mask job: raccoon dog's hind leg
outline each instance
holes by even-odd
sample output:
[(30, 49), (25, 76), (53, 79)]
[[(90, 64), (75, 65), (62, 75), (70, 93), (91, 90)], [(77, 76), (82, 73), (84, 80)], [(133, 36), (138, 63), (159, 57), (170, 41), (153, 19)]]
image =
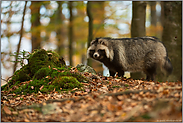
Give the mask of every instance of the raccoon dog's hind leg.
[(144, 61), (144, 65), (145, 67), (144, 72), (146, 75), (146, 80), (148, 81), (152, 80), (153, 82), (155, 79), (156, 72), (157, 66), (155, 54), (152, 52), (151, 52), (147, 53), (147, 55), (145, 57)]
[(153, 65), (145, 69), (147, 70), (145, 70), (146, 76), (146, 80), (148, 81), (152, 80), (153, 82), (155, 80), (156, 70), (156, 63), (153, 64)]

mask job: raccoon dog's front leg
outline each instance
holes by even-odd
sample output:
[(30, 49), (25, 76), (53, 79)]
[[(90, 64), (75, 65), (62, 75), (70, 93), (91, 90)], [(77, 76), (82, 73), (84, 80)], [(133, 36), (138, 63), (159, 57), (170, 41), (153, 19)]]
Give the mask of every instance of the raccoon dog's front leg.
[(109, 69), (110, 76), (115, 76), (115, 73), (117, 72), (110, 71)]
[[(120, 76), (123, 77), (124, 75), (124, 71), (120, 71), (119, 73), (117, 70), (119, 78)], [(115, 76), (115, 73), (117, 72), (110, 71), (109, 69), (110, 76)]]
[(120, 71), (119, 73), (118, 71), (118, 76), (121, 77), (125, 76), (124, 75), (124, 71)]

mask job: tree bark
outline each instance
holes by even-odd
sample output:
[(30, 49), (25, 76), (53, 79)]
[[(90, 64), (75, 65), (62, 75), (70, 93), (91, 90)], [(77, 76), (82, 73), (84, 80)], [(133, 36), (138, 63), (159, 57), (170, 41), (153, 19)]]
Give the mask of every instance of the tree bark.
[(152, 26), (156, 26), (157, 21), (156, 8), (156, 1), (151, 1), (149, 2), (151, 10), (151, 11), (150, 15), (151, 13), (151, 18), (150, 21), (151, 19), (151, 24)]
[(39, 26), (40, 26), (40, 12), (41, 2), (35, 1), (31, 1), (31, 7), (30, 5), (31, 13), (31, 25), (32, 23), (31, 27), (31, 31), (32, 37), (31, 35), (32, 47), (32, 52), (34, 49), (38, 49), (41, 48), (41, 42), (40, 31), (41, 33), (40, 29), (36, 28)]
[(21, 25), (20, 36), (19, 42), (17, 48), (17, 55), (15, 57), (15, 62), (13, 72), (17, 71), (16, 70), (17, 64), (18, 58), (17, 60), (18, 54), (20, 50), (21, 43), (23, 34), (23, 27), (25, 14), (27, 5), (27, 1), (25, 1), (25, 4), (23, 12)]
[[(132, 4), (132, 15), (131, 30), (131, 35), (132, 39), (134, 37), (141, 37), (146, 36), (146, 29), (145, 25), (146, 19), (146, 2), (142, 1), (133, 1)], [(144, 76), (146, 75), (141, 72), (136, 72), (138, 73), (131, 73), (131, 75), (133, 79), (138, 79), (146, 77)]]
[(170, 59), (173, 66), (173, 71), (169, 78), (170, 81), (178, 81), (176, 80), (182, 81), (182, 44), (182, 1), (168, 1), (164, 2), (163, 1), (164, 12), (163, 27), (163, 31), (162, 40), (167, 49), (168, 55)]
[(64, 43), (63, 45), (64, 41), (63, 43), (65, 37), (64, 36), (63, 25), (64, 15), (62, 13), (62, 7), (63, 1), (57, 1), (58, 5), (58, 8), (56, 14), (56, 20), (55, 20), (57, 25), (56, 26), (58, 25), (59, 27), (60, 28), (57, 27), (56, 30), (57, 36), (56, 34), (58, 42), (58, 46), (57, 51), (59, 55), (63, 55), (64, 47)]
[(68, 4), (70, 13), (69, 24), (69, 38), (68, 36), (69, 40), (69, 60), (71, 67), (73, 64), (73, 60), (72, 59), (73, 53), (73, 49), (72, 45), (73, 41), (73, 12), (72, 14), (73, 6), (73, 2), (71, 1), (68, 2), (69, 6)]
[[(92, 6), (91, 1), (88, 1), (87, 6), (87, 14), (89, 19), (88, 26), (88, 40), (87, 47), (91, 46), (90, 45), (91, 40), (92, 42), (93, 36), (93, 17), (91, 7)], [(92, 63), (91, 59), (87, 59), (87, 65), (91, 66), (92, 65), (91, 61)]]
[(142, 1), (133, 1), (132, 4), (132, 16), (131, 31), (131, 37), (141, 37), (146, 35), (146, 30), (145, 26), (146, 18), (146, 2)]

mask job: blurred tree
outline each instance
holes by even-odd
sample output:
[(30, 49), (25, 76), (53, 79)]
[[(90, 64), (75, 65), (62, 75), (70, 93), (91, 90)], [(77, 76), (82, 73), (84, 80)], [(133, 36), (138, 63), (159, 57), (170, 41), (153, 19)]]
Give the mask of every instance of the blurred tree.
[(157, 21), (156, 8), (156, 1), (149, 1), (148, 3), (150, 4), (151, 14), (150, 12), (151, 18), (150, 16), (151, 21), (151, 25), (154, 26), (156, 26)]
[[(149, 8), (150, 6), (150, 14), (149, 12), (150, 16), (150, 26), (146, 27), (146, 36), (154, 36), (160, 39), (161, 41), (162, 36), (162, 32), (163, 28), (161, 22), (161, 16), (162, 18), (160, 8), (160, 2), (156, 1), (149, 1), (148, 4), (149, 6), (146, 7)], [(148, 16), (148, 14), (146, 18), (147, 20)]]
[[(131, 35), (132, 39), (134, 37), (141, 37), (146, 36), (146, 29), (145, 25), (146, 19), (146, 2), (144, 1), (133, 1), (132, 4), (132, 15), (131, 30)], [(145, 73), (144, 75), (142, 72), (139, 72), (135, 73), (131, 73), (133, 79), (139, 79), (145, 77)]]
[(73, 29), (74, 35), (73, 40), (74, 38), (73, 43), (73, 66), (75, 66), (80, 63), (86, 64), (86, 52), (87, 48), (86, 46), (87, 40), (86, 42), (88, 29), (87, 23), (88, 25), (86, 18), (86, 3), (85, 3), (82, 1), (78, 1), (73, 3), (73, 14), (74, 18), (73, 23), (74, 27)]
[(162, 40), (166, 47), (168, 52), (168, 55), (172, 63), (173, 67), (173, 73), (170, 75), (169, 80), (172, 81), (177, 81), (177, 80), (181, 81), (182, 79), (182, 42), (182, 1), (168, 1), (164, 2), (163, 0), (162, 4), (164, 9), (163, 14), (164, 12), (163, 19), (163, 31)]
[(73, 2), (71, 1), (69, 1), (68, 4), (70, 14), (69, 21), (69, 30), (68, 34), (69, 44), (69, 60), (71, 67), (73, 64), (73, 59), (72, 61), (73, 53), (73, 25), (74, 27), (73, 22), (73, 12), (72, 14), (73, 8)]
[[(92, 37), (93, 39), (97, 37), (104, 37), (105, 35), (104, 27), (105, 13), (104, 9), (105, 7), (105, 2), (103, 1), (92, 1), (91, 3), (92, 7), (91, 5), (91, 10), (93, 18), (93, 33)], [(96, 61), (92, 59), (91, 58), (92, 62), (92, 66), (95, 70), (98, 74), (99, 73), (103, 74), (103, 69), (102, 64), (97, 61)]]
[[(93, 36), (93, 18), (91, 6), (92, 6), (92, 1), (88, 1), (87, 4), (87, 14), (89, 19), (88, 26), (88, 40), (87, 47), (91, 46), (90, 45), (91, 40), (92, 42)], [(91, 59), (87, 59), (87, 65), (91, 66), (92, 64), (90, 63), (92, 63)]]
[(31, 7), (30, 5), (31, 13), (31, 34), (32, 48), (32, 52), (34, 49), (38, 49), (41, 48), (41, 35), (40, 37), (41, 30), (39, 29), (40, 23), (40, 8), (42, 4), (42, 2), (38, 1), (31, 1)]
[(16, 70), (18, 57), (18, 54), (20, 50), (21, 40), (22, 42), (23, 29), (24, 19), (27, 5), (27, 1), (25, 1), (25, 3), (22, 17), (22, 21), (21, 25), (20, 34), (19, 42), (17, 48), (17, 52), (16, 50), (17, 54), (15, 57), (15, 62), (13, 72), (17, 71)]
[(57, 36), (58, 43), (57, 47), (58, 45), (57, 52), (60, 54), (58, 55), (63, 55), (64, 46), (64, 42), (63, 42), (66, 37), (63, 35), (65, 35), (64, 28), (64, 20), (65, 18), (62, 12), (62, 6), (64, 2), (65, 1), (57, 1), (58, 7), (55, 13), (56, 15), (55, 26), (56, 24), (55, 28), (56, 26), (56, 35), (57, 33), (56, 37)]
[(132, 4), (132, 15), (131, 30), (131, 37), (139, 37), (146, 36), (146, 30), (145, 26), (146, 18), (146, 2), (144, 1), (133, 1)]

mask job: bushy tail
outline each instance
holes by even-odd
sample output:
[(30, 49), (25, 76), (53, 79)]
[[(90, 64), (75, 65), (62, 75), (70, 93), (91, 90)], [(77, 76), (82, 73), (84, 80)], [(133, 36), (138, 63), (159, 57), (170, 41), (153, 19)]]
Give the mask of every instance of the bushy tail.
[(165, 57), (165, 61), (164, 66), (163, 66), (166, 71), (168, 77), (172, 72), (173, 70), (173, 67), (171, 63), (169, 58), (167, 57)]

